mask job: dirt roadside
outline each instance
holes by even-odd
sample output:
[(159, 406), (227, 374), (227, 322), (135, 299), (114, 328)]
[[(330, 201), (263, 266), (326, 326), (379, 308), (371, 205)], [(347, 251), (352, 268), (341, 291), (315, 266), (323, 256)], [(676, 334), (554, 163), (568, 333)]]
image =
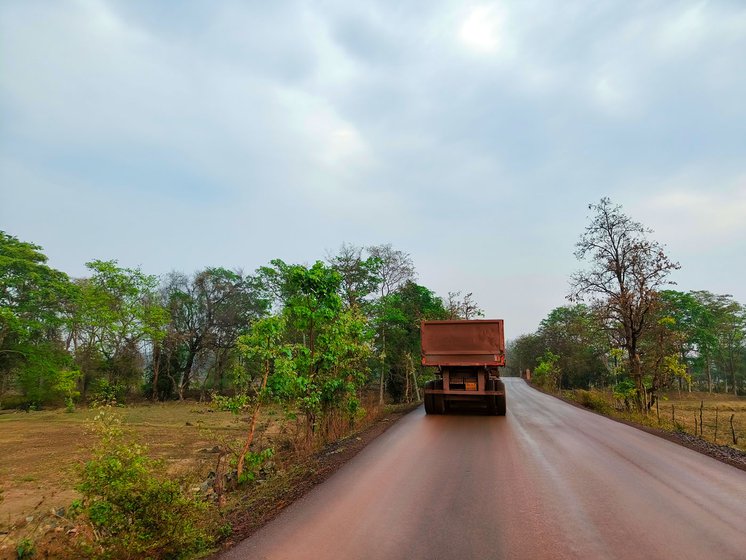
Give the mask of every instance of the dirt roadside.
[(316, 486), (322, 483), (375, 439), (384, 433), (400, 419), (421, 405), (414, 405), (386, 415), (368, 427), (343, 439), (330, 444), (310, 458), (289, 471), (271, 478), (263, 484), (258, 486), (243, 500), (233, 506), (225, 517), (232, 527), (231, 535), (221, 544), (220, 550), (209, 557), (214, 559), (222, 552), (249, 537), (280, 514), (284, 509), (305, 495)]
[(726, 445), (718, 445), (693, 435), (683, 432), (668, 431), (643, 425), (632, 421), (602, 414), (575, 401), (544, 390), (530, 383), (526, 384), (534, 389), (571, 405), (612, 420), (619, 423), (627, 425), (690, 449), (742, 470), (746, 472), (746, 452)]

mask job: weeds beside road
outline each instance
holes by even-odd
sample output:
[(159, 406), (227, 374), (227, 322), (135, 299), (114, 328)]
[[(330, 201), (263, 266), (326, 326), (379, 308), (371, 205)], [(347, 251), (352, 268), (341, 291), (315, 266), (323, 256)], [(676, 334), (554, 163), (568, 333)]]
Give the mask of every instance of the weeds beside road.
[(556, 395), (603, 415), (641, 427), (720, 460), (746, 470), (746, 397), (736, 397), (732, 395), (715, 393), (674, 391), (662, 395), (657, 407), (645, 414), (623, 408), (610, 392), (595, 390), (580, 390), (576, 389)]
[[(272, 458), (257, 469), (255, 480), (243, 485), (229, 484), (225, 494), (226, 506), (220, 510), (215, 503), (215, 474), (220, 453), (245, 437), (248, 418), (217, 410), (206, 404), (193, 402), (121, 406), (114, 410), (134, 440), (147, 446), (147, 461), (153, 460), (154, 476), (160, 480), (178, 481), (185, 495), (210, 507), (208, 528), (217, 542), (232, 534), (234, 539), (249, 533), (316, 482), (321, 480), (365, 443), (368, 436), (341, 437), (363, 430), (382, 418), (396, 414), (397, 409), (366, 403), (367, 413), (351, 425), (347, 421), (333, 426), (315, 442), (307, 442), (302, 420), (285, 414), (280, 407), (268, 407), (262, 419), (254, 449), (274, 449)], [(0, 416), (0, 558), (16, 558), (19, 551), (30, 550), (40, 555), (46, 551), (59, 558), (70, 540), (83, 539), (84, 528), (72, 516), (70, 505), (80, 497), (81, 466), (91, 459), (91, 450), (99, 440), (88, 428), (97, 411), (83, 409), (72, 413), (60, 411), (2, 412)], [(319, 455), (326, 442), (334, 442), (331, 455)], [(84, 537), (96, 541), (101, 536), (90, 533)], [(229, 465), (226, 479), (231, 479)]]

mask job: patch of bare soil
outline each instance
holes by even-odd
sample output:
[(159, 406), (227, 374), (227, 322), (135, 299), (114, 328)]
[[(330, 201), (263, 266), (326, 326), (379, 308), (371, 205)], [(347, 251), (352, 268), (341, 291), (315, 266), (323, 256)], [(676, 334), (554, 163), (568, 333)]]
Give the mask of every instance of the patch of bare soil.
[(327, 479), (371, 442), (382, 434), (418, 405), (409, 408), (390, 413), (363, 430), (348, 437), (330, 444), (310, 458), (287, 472), (279, 474), (250, 491), (251, 495), (228, 513), (227, 518), (232, 528), (232, 534), (222, 544), (222, 551), (247, 538), (277, 516), (287, 507)]

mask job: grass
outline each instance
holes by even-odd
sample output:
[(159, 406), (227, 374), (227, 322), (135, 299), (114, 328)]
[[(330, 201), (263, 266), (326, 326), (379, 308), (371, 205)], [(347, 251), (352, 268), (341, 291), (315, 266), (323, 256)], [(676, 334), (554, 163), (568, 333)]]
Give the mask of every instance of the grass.
[[(52, 533), (67, 522), (63, 514), (50, 515), (51, 511), (64, 513), (79, 495), (74, 489), (79, 481), (79, 467), (90, 458), (90, 449), (95, 439), (88, 429), (98, 410), (82, 408), (70, 413), (63, 409), (23, 412), (3, 411), (0, 415), (0, 558), (15, 558), (15, 545), (25, 538), (36, 540), (42, 535)], [(140, 443), (147, 444), (150, 457), (162, 460), (169, 475), (184, 480), (188, 487), (198, 488), (216, 468), (220, 448), (238, 449), (248, 427), (248, 415), (234, 415), (230, 412), (216, 410), (207, 403), (190, 402), (146, 403), (116, 408), (124, 425)], [(286, 494), (284, 486), (297, 478), (297, 470), (312, 453), (326, 442), (319, 440), (310, 446), (306, 440), (303, 418), (289, 419), (279, 406), (266, 406), (262, 411), (253, 448), (274, 447), (277, 453), (272, 459), (271, 472), (263, 472), (259, 500), (271, 502), (275, 493)], [(333, 441), (372, 422), (389, 411), (377, 405), (376, 399), (363, 403), (368, 413), (353, 426), (341, 417), (332, 419), (324, 425), (325, 441)], [(237, 494), (233, 499), (246, 500)], [(257, 492), (258, 485), (249, 491)]]
[[(563, 395), (590, 409), (606, 415), (626, 420), (647, 426), (672, 431), (679, 431), (699, 436), (708, 441), (746, 451), (746, 397), (736, 397), (732, 395), (702, 392), (671, 392), (662, 394), (658, 405), (647, 414), (624, 410), (609, 392), (597, 390), (575, 390), (563, 392)], [(734, 444), (730, 421), (733, 416), (733, 429), (738, 442)]]
[[(87, 428), (97, 411), (82, 408), (71, 414), (61, 410), (0, 413), (0, 497), (0, 533), (9, 533), (0, 537), (0, 559), (8, 553), (8, 542), (22, 538), (31, 530), (39, 533), (44, 527), (36, 527), (38, 519), (48, 515), (51, 510), (60, 511), (79, 496), (74, 488), (78, 481), (77, 467), (88, 459), (92, 438)], [(240, 438), (244, 433), (245, 422), (228, 412), (213, 411), (208, 405), (194, 402), (146, 404), (118, 408), (125, 426), (133, 432), (138, 440), (148, 445), (150, 456), (164, 460), (169, 475), (190, 477), (203, 480), (214, 467), (215, 455), (209, 452), (220, 439)]]

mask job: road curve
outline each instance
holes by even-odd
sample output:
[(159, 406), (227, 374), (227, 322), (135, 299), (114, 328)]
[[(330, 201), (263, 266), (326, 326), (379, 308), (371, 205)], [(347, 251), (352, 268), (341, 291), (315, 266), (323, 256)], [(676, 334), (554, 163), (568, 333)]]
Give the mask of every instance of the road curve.
[(221, 560), (298, 559), (342, 560), (450, 559), (644, 559), (707, 560), (746, 559), (746, 472), (654, 436), (572, 406), (534, 390), (519, 379), (506, 379), (508, 416), (426, 416), (421, 408), (407, 415), (330, 478), (250, 538), (220, 556)]

